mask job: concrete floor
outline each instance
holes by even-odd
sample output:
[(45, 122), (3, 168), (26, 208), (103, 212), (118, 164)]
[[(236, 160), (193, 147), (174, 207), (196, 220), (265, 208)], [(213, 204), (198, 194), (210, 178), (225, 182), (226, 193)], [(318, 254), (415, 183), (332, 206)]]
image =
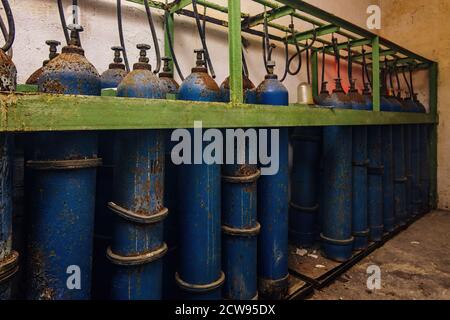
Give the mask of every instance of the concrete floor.
[[(436, 211), (427, 215), (412, 225), (406, 230), (367, 257), (329, 286), (315, 293), (310, 299), (315, 300), (424, 300), (432, 299), (450, 300), (450, 212)], [(367, 268), (372, 265), (380, 266), (381, 274), (381, 290), (368, 290), (367, 285), (368, 276)]]

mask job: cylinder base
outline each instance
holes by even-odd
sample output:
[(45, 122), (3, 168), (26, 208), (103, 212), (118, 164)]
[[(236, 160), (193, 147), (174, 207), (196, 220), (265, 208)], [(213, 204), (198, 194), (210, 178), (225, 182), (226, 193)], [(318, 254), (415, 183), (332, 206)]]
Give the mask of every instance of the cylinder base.
[(328, 238), (321, 233), (322, 247), (324, 253), (327, 258), (339, 262), (344, 262), (348, 260), (352, 257), (353, 251), (353, 247), (354, 237), (347, 239), (341, 240)]
[(264, 299), (275, 300), (281, 300), (287, 295), (288, 291), (288, 284), (289, 274), (283, 278), (275, 280), (269, 279), (264, 279), (262, 278), (258, 279), (258, 285), (259, 293), (260, 297)]

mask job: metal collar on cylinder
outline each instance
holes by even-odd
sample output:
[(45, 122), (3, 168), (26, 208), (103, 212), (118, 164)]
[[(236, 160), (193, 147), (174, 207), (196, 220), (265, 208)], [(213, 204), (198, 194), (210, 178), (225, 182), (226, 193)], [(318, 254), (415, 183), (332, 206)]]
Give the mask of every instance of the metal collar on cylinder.
[(212, 283), (208, 284), (191, 284), (186, 282), (181, 279), (178, 273), (178, 271), (175, 275), (175, 279), (180, 288), (186, 291), (199, 293), (212, 291), (222, 286), (225, 281), (225, 275), (221, 270), (221, 272), (220, 276), (218, 280)]
[(257, 181), (258, 179), (261, 175), (261, 171), (259, 170), (258, 169), (255, 173), (248, 176), (240, 176), (242, 177), (236, 176), (222, 176), (222, 179), (227, 182), (231, 183), (240, 184), (251, 183)]
[(167, 217), (168, 213), (168, 209), (164, 208), (156, 214), (146, 215), (140, 214), (126, 209), (118, 205), (113, 202), (109, 202), (108, 207), (111, 211), (123, 218), (130, 221), (143, 224), (154, 224), (159, 222), (163, 220)]
[(235, 236), (250, 237), (258, 235), (260, 232), (261, 227), (259, 223), (257, 222), (256, 221), (256, 226), (252, 228), (244, 229), (235, 228), (224, 225), (222, 226), (222, 230), (224, 234)]
[(107, 256), (110, 261), (115, 265), (128, 266), (134, 266), (147, 264), (153, 262), (162, 258), (168, 252), (168, 247), (166, 243), (163, 243), (161, 247), (160, 247), (155, 250), (141, 254), (133, 256), (121, 256), (116, 254), (112, 252), (111, 247), (107, 247)]
[(27, 161), (26, 166), (31, 169), (36, 170), (68, 170), (79, 169), (94, 168), (102, 165), (102, 158), (95, 158), (93, 159), (67, 160), (62, 160), (40, 161), (35, 161), (33, 160)]
[(2, 260), (0, 260), (0, 283), (1, 283), (9, 279), (13, 276), (15, 275), (19, 268), (19, 253), (15, 251), (12, 251), (9, 255)]

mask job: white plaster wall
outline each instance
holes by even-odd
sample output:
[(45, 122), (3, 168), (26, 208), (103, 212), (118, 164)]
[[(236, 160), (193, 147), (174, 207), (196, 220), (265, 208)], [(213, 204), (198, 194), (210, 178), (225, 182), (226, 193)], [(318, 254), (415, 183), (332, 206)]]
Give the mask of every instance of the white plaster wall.
[[(42, 64), (42, 60), (48, 55), (48, 49), (44, 42), (49, 39), (55, 39), (63, 42), (64, 38), (61, 28), (56, 4), (56, 0), (10, 0), (16, 23), (17, 32), (14, 47), (14, 61), (17, 66), (19, 75), (19, 83), (24, 83), (30, 74)], [(81, 22), (85, 29), (82, 35), (82, 42), (88, 59), (96, 66), (100, 73), (107, 69), (113, 55), (109, 47), (119, 44), (117, 29), (115, 0), (78, 0), (81, 8)], [(151, 37), (143, 6), (128, 2), (123, 0), (123, 10), (124, 30), (126, 38), (126, 45), (131, 64), (137, 60), (138, 53), (135, 47), (137, 43), (151, 43)], [(176, 27), (175, 48), (179, 62), (185, 75), (189, 73), (195, 59), (193, 50), (201, 46), (193, 19), (180, 16), (176, 16)], [(308, 2), (364, 27), (367, 17), (366, 10), (369, 5), (378, 1), (364, 0), (312, 0)], [(228, 65), (227, 28), (207, 24), (207, 39), (219, 85), (228, 74)], [(247, 57), (251, 78), (256, 85), (262, 80), (265, 74), (262, 59), (260, 38), (248, 35), (244, 35), (250, 42), (247, 52)], [(284, 82), (290, 92), (290, 97), (292, 102), (296, 100), (295, 90), (298, 83), (307, 79), (304, 68), (298, 77), (290, 77)], [(242, 1), (242, 11), (255, 14), (263, 11), (263, 6), (250, 1)], [(154, 10), (160, 44), (163, 51), (162, 11)], [(275, 55), (278, 66), (277, 70), (280, 74), (284, 67), (284, 48), (280, 43)], [(208, 14), (225, 20), (227, 15), (208, 10)], [(296, 28), (300, 30), (311, 29), (310, 25), (297, 23)], [(334, 78), (334, 67), (327, 70), (328, 77)], [(212, 0), (226, 6), (227, 0)], [(154, 50), (150, 54), (151, 62), (154, 66)], [(289, 24), (289, 18), (285, 17), (280, 23)], [(65, 0), (66, 7), (72, 2)], [(346, 74), (344, 66), (342, 74)]]

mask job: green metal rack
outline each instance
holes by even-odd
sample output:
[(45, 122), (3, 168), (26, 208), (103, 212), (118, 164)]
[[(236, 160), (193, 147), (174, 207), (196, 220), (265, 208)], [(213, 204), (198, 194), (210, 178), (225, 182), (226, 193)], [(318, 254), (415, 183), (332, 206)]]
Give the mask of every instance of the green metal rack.
[[(213, 10), (227, 14), (228, 20), (212, 18), (208, 21), (228, 28), (231, 103), (209, 103), (168, 100), (151, 100), (108, 97), (83, 97), (48, 95), (31, 92), (36, 89), (28, 86), (19, 86), (19, 93), (0, 93), (1, 110), (0, 132), (64, 131), (69, 130), (109, 130), (194, 127), (194, 120), (203, 120), (203, 127), (283, 127), (302, 126), (412, 124), (425, 123), (433, 126), (432, 134), (430, 138), (431, 178), (431, 191), (432, 207), (436, 207), (437, 199), (437, 127), (438, 123), (437, 102), (437, 90), (438, 64), (375, 34), (303, 1), (297, 0), (252, 0), (264, 7), (264, 12), (254, 16), (241, 12), (241, 0), (228, 0), (228, 6), (221, 6), (212, 1), (198, 0), (198, 4)], [(269, 28), (286, 33), (286, 37), (270, 34), (271, 40), (283, 42), (287, 40), (291, 44), (297, 42), (304, 47), (303, 41), (313, 37), (313, 31), (297, 32), (295, 38), (290, 34), (291, 30), (287, 27), (276, 23), (276, 20), (289, 15), (314, 25), (317, 33), (317, 41), (312, 53), (312, 80), (314, 91), (318, 91), (318, 53), (325, 44), (327, 54), (332, 54), (331, 42), (325, 37), (333, 32), (347, 40), (339, 44), (339, 49), (346, 51), (349, 40), (353, 54), (362, 57), (358, 48), (363, 45), (371, 48), (371, 52), (366, 54), (371, 63), (374, 104), (373, 111), (339, 110), (309, 107), (304, 105), (293, 104), (287, 108), (243, 104), (241, 43), (241, 32), (261, 36), (262, 32), (256, 28), (267, 17)], [(412, 67), (429, 71), (429, 96), (430, 114), (393, 113), (380, 111), (380, 63), (382, 57), (391, 63), (396, 62), (398, 68)], [(172, 2), (148, 1), (151, 7), (170, 12), (168, 30), (173, 35), (175, 13), (191, 17), (193, 12), (185, 8), (191, 4), (191, 0), (176, 0)], [(143, 4), (143, 0), (127, 0), (136, 3)], [(171, 56), (166, 44), (164, 54)]]

